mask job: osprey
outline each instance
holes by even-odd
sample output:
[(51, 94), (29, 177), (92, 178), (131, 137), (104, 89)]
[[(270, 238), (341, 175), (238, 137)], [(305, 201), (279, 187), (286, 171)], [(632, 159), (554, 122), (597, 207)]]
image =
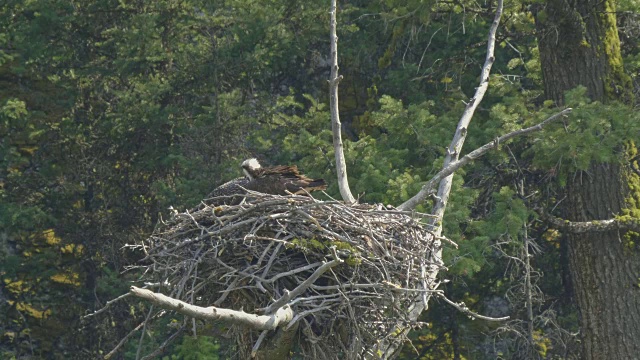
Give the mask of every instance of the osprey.
[(255, 157), (244, 161), (241, 165), (245, 177), (236, 178), (219, 186), (211, 193), (206, 198), (211, 198), (227, 196), (215, 202), (214, 205), (231, 204), (237, 204), (241, 202), (243, 197), (242, 195), (246, 193), (245, 189), (258, 192), (277, 195), (285, 195), (289, 193), (296, 194), (304, 194), (307, 192), (326, 189), (326, 184), (323, 179), (311, 179), (300, 173), (295, 165), (288, 166), (284, 165), (263, 168)]
[(250, 180), (246, 188), (254, 191), (271, 194), (284, 195), (288, 193), (297, 194), (303, 194), (314, 191), (326, 189), (326, 182), (322, 179), (312, 179), (307, 177), (299, 172), (296, 165), (283, 165), (263, 168), (255, 158), (252, 158), (244, 161), (241, 166), (246, 177)]

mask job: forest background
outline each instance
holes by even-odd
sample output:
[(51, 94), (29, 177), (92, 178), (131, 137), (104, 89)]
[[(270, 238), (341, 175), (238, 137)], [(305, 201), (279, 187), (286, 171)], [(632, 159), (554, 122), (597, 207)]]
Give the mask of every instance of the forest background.
[[(84, 320), (80, 317), (104, 306), (106, 302), (126, 292), (135, 274), (123, 273), (123, 267), (137, 259), (122, 246), (145, 239), (170, 206), (183, 209), (196, 205), (219, 183), (241, 175), (239, 162), (254, 155), (265, 164), (296, 164), (309, 176), (328, 179), (330, 196), (338, 196), (328, 107), (329, 49), (329, 3), (295, 0), (30, 1), (7, 0), (0, 9), (0, 359), (91, 359), (106, 355), (137, 323), (148, 305), (134, 300), (119, 303), (100, 315)], [(401, 359), (581, 358), (580, 322), (571, 280), (565, 235), (542, 218), (540, 209), (551, 212), (562, 208), (564, 186), (593, 163), (616, 162), (621, 148), (640, 138), (636, 101), (640, 90), (640, 4), (633, 0), (608, 1), (620, 41), (619, 49), (625, 76), (618, 101), (597, 101), (587, 85), (570, 90), (562, 101), (575, 109), (569, 119), (531, 137), (517, 139), (457, 173), (444, 223), (445, 234), (461, 246), (444, 250), (449, 270), (440, 276), (451, 281), (442, 287), (451, 299), (464, 302), (480, 314), (512, 317), (510, 322), (492, 323), (470, 319), (436, 299), (422, 318), (426, 325), (412, 333), (413, 345), (405, 348)], [(491, 1), (364, 0), (341, 2), (338, 18), (341, 74), (340, 107), (351, 188), (362, 202), (399, 205), (417, 192), (440, 167), (457, 122), (478, 81), (495, 4)], [(558, 101), (549, 95), (540, 57), (541, 8), (560, 2), (552, 0), (507, 1), (497, 37), (496, 58), (487, 94), (472, 122), (465, 148), (467, 152), (512, 130), (537, 123), (557, 110)], [(230, 357), (234, 348), (225, 342), (223, 326), (210, 325), (210, 336), (185, 336), (165, 351), (167, 359), (213, 359)], [(143, 347), (153, 350), (167, 334), (157, 329), (144, 335)], [(139, 338), (135, 335), (115, 358), (135, 359)], [(624, 238), (628, 251), (639, 252), (634, 238)], [(532, 324), (534, 344), (528, 344), (527, 324)], [(531, 277), (530, 297), (525, 288), (525, 274)], [(526, 299), (531, 298), (533, 318), (527, 314)], [(633, 153), (626, 161), (638, 170)]]

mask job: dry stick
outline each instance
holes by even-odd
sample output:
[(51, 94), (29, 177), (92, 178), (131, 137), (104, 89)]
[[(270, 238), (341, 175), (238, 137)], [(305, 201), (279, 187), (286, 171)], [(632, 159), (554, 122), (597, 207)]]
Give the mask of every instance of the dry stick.
[(331, 309), (331, 306), (324, 306), (319, 308), (315, 308), (308, 310), (296, 315), (293, 320), (289, 323), (285, 329), (286, 332), (288, 330), (293, 326), (302, 318), (312, 313)]
[(123, 338), (121, 340), (116, 346), (116, 347), (109, 352), (109, 353), (104, 356), (104, 359), (110, 359), (113, 354), (118, 351), (133, 334), (143, 327), (146, 321), (141, 323), (132, 330)]
[(152, 313), (154, 309), (154, 305), (151, 305), (148, 312), (147, 316), (144, 321), (142, 329), (138, 343), (136, 354), (136, 360), (139, 360), (140, 358), (141, 353), (142, 349), (142, 342), (143, 342), (146, 329), (148, 323)]
[(283, 243), (281, 242), (279, 242), (269, 260), (263, 272), (262, 277), (264, 279), (268, 273), (275, 259), (281, 248)]
[(289, 323), (293, 317), (293, 312), (291, 308), (287, 306), (280, 307), (274, 314), (261, 316), (240, 311), (222, 308), (196, 306), (167, 296), (162, 294), (139, 288), (133, 286), (129, 289), (131, 294), (141, 298), (168, 310), (172, 310), (184, 315), (202, 320), (211, 321), (225, 321), (237, 325), (257, 330), (274, 330), (279, 326)]
[(115, 298), (106, 302), (105, 306), (98, 310), (97, 310), (90, 314), (88, 314), (82, 317), (84, 319), (97, 315), (105, 311), (114, 303), (126, 297), (130, 296), (129, 292)]
[(343, 145), (341, 137), (341, 124), (339, 116), (338, 95), (338, 85), (343, 76), (338, 76), (338, 64), (337, 43), (338, 39), (336, 33), (336, 13), (337, 11), (336, 0), (332, 0), (331, 9), (330, 31), (331, 53), (332, 62), (330, 80), (328, 81), (330, 85), (330, 102), (331, 118), (333, 137), (333, 142), (336, 164), (337, 177), (340, 193), (344, 201), (349, 204), (355, 203), (356, 201), (351, 192), (348, 182), (346, 163), (344, 156)]
[(311, 276), (304, 281), (293, 290), (289, 292), (285, 290), (285, 292), (283, 296), (265, 309), (265, 314), (271, 314), (274, 310), (279, 309), (286, 304), (292, 299), (296, 297), (301, 294), (315, 282), (321, 275), (329, 269), (343, 262), (343, 260), (338, 257), (335, 246), (332, 246), (331, 248), (334, 260), (325, 263), (317, 269), (315, 271)]
[(268, 330), (263, 330), (265, 331), (262, 331), (252, 349), (251, 354), (251, 358), (255, 358), (259, 349), (260, 346), (265, 337), (268, 332)]
[(567, 108), (553, 115), (536, 125), (523, 129), (516, 130), (500, 137), (474, 150), (458, 160), (451, 162), (424, 185), (419, 193), (399, 206), (398, 209), (407, 210), (412, 209), (434, 192), (436, 185), (462, 167), (482, 156), (490, 150), (497, 148), (501, 144), (517, 136), (523, 135), (542, 130), (543, 127), (569, 114), (573, 108)]
[(143, 357), (141, 360), (149, 360), (158, 356), (162, 354), (166, 349), (166, 347), (176, 339), (178, 335), (182, 334), (187, 326), (183, 326), (175, 332), (168, 338), (153, 352)]
[(320, 266), (324, 264), (324, 262), (316, 262), (311, 264), (298, 268), (285, 272), (281, 273), (278, 274), (269, 279), (265, 280), (264, 282), (268, 283), (272, 283), (279, 279), (280, 278), (287, 276), (289, 276)]
[(234, 290), (236, 286), (240, 281), (241, 277), (236, 277), (228, 287), (227, 289), (223, 291), (223, 293), (220, 297), (219, 299), (214, 302), (214, 305), (219, 306), (227, 297), (230, 293), (230, 292)]
[(464, 303), (465, 302), (456, 303), (447, 298), (443, 293), (439, 292), (434, 292), (437, 296), (460, 311), (474, 318), (490, 321), (501, 321), (508, 320), (510, 316), (495, 318), (481, 315), (474, 312), (469, 309)]

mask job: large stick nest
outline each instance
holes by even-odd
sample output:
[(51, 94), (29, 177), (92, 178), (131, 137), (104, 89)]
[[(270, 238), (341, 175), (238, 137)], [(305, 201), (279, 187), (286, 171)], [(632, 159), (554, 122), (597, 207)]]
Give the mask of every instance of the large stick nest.
[[(337, 201), (319, 201), (307, 196), (281, 196), (250, 193), (241, 205), (212, 206), (221, 199), (208, 199), (195, 209), (173, 215), (170, 220), (160, 223), (154, 234), (141, 245), (147, 256), (144, 261), (145, 281), (166, 284), (165, 295), (196, 305), (223, 307), (258, 314), (277, 311), (268, 307), (297, 288), (305, 291), (287, 301), (294, 312), (294, 318), (285, 329), (297, 331), (295, 351), (309, 358), (337, 358), (346, 353), (356, 351), (361, 358), (378, 341), (398, 334), (397, 327), (414, 326), (407, 319), (407, 308), (428, 289), (433, 289), (433, 284), (428, 283), (429, 273), (439, 270), (441, 263), (436, 256), (440, 244), (415, 213), (394, 210), (378, 205), (361, 204), (349, 206)], [(232, 327), (239, 344), (245, 344), (256, 339), (256, 333)], [(303, 283), (323, 265), (332, 261), (336, 264), (323, 273), (308, 287)], [(239, 356), (246, 357), (246, 348)]]

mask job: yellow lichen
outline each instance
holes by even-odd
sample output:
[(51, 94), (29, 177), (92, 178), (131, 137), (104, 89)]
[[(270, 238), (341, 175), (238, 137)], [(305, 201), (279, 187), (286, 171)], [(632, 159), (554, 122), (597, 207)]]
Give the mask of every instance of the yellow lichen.
[(8, 291), (14, 294), (20, 294), (25, 292), (28, 291), (28, 287), (23, 280), (13, 281), (9, 279), (4, 279), (5, 287)]
[(80, 286), (81, 284), (79, 280), (79, 274), (75, 273), (59, 273), (51, 276), (50, 279), (55, 282), (62, 284), (66, 284), (76, 286)]
[(45, 241), (48, 245), (55, 245), (60, 243), (61, 239), (60, 238), (56, 236), (55, 231), (52, 229), (47, 229), (42, 232), (42, 235)]
[(52, 312), (51, 313), (51, 309), (43, 310), (38, 309), (30, 304), (20, 302), (16, 303), (16, 301), (8, 300), (9, 305), (15, 305), (16, 310), (17, 310), (30, 316), (37, 319), (44, 319), (50, 316)]

